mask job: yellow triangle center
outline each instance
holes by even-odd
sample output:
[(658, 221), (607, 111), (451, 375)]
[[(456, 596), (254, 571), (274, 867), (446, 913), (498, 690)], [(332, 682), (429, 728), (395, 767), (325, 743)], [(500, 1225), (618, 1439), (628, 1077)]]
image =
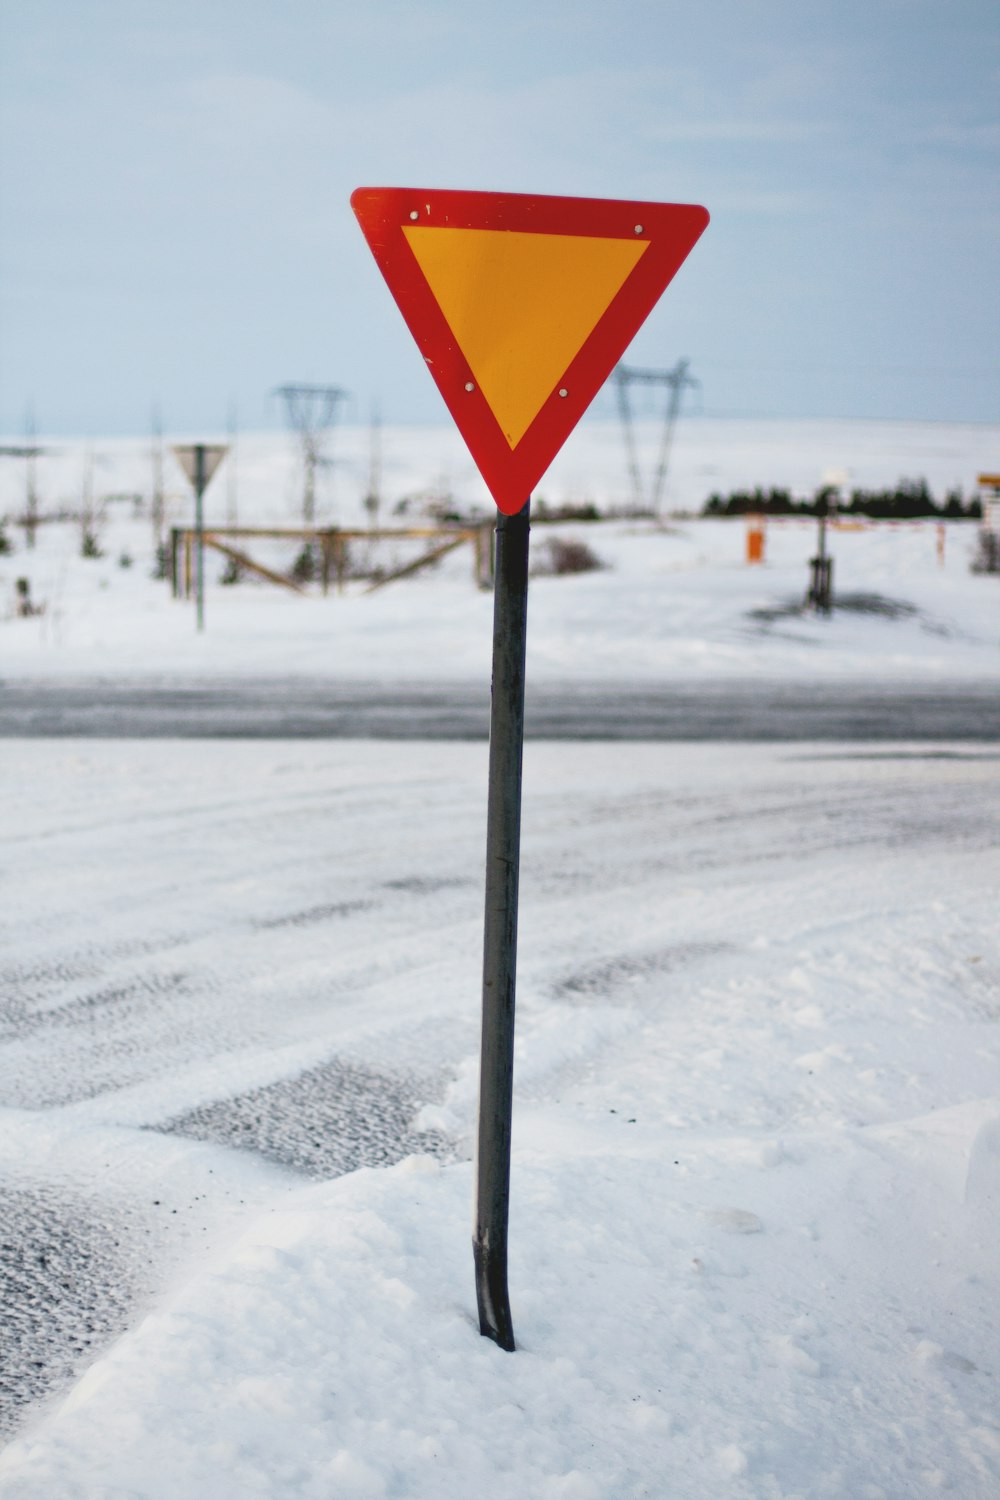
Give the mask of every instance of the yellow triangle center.
[(647, 247), (649, 241), (602, 237), (404, 225), (405, 236), (479, 386), (512, 449), (517, 446)]

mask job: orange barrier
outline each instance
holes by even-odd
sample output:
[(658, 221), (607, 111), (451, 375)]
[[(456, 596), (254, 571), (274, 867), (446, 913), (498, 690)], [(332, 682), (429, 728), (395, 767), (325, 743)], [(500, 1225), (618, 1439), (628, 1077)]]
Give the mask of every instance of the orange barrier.
[(764, 551), (765, 535), (763, 522), (757, 517), (748, 524), (746, 535), (746, 561), (748, 565), (761, 564), (764, 559)]

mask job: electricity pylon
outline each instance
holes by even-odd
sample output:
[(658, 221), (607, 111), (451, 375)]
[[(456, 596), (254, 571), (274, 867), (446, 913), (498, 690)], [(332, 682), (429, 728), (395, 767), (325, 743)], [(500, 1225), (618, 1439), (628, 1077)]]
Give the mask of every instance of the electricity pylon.
[(315, 520), (316, 468), (323, 460), (323, 445), (334, 424), (339, 403), (347, 397), (347, 392), (339, 387), (324, 385), (290, 384), (278, 388), (276, 392), (285, 402), (289, 425), (299, 436), (302, 452), (304, 473), (303, 518), (306, 525), (312, 526)]
[(689, 361), (682, 358), (672, 370), (643, 370), (618, 364), (613, 371), (635, 507), (640, 510), (644, 508), (644, 487), (638, 459), (629, 393), (630, 385), (664, 386), (668, 392), (659, 454), (650, 489), (648, 507), (658, 518), (665, 489), (673, 435), (684, 389), (698, 386), (699, 382), (688, 374)]

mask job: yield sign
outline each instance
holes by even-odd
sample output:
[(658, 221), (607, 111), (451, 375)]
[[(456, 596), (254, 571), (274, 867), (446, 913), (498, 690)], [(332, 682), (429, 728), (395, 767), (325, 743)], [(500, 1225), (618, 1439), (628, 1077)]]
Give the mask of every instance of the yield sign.
[(202, 453), (202, 487), (206, 487), (229, 450), (228, 445), (174, 445), (172, 450), (192, 487), (197, 489), (198, 473), (198, 452)]
[(709, 214), (701, 206), (426, 189), (358, 188), (350, 201), (377, 263), (459, 429), (501, 511), (513, 515), (520, 510), (707, 225)]

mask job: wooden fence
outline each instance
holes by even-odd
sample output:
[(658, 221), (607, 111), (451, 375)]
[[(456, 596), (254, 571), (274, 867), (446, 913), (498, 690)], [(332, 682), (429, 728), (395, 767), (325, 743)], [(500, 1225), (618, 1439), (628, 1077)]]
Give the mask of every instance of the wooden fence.
[[(232, 542), (257, 539), (296, 541), (317, 547), (319, 555), (319, 579), (323, 594), (329, 593), (331, 582), (341, 591), (348, 576), (348, 547), (351, 542), (371, 543), (425, 540), (433, 545), (417, 558), (383, 576), (376, 576), (369, 582), (368, 593), (422, 570), (467, 542), (472, 548), (474, 582), (481, 588), (492, 583), (493, 557), (493, 524), (489, 523), (474, 527), (424, 527), (370, 530), (327, 527), (210, 527), (202, 532), (203, 544), (233, 561), (239, 568), (298, 594), (307, 593), (303, 582), (254, 560), (243, 547), (234, 546)], [(196, 527), (173, 527), (170, 534), (169, 573), (174, 598), (190, 598), (194, 588), (194, 556), (199, 536)]]

